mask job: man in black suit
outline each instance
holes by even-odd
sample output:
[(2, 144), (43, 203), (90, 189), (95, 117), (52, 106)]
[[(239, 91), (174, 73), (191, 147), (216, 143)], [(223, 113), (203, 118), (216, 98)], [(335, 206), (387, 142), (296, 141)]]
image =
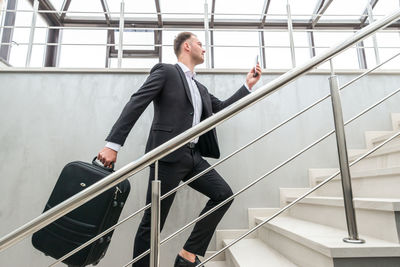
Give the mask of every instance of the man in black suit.
[[(118, 151), (123, 144), (133, 126), (147, 106), (152, 102), (154, 106), (154, 116), (146, 147), (146, 153), (183, 132), (250, 93), (252, 88), (261, 77), (261, 69), (259, 65), (247, 74), (246, 83), (229, 98), (223, 101), (218, 99), (208, 92), (207, 88), (195, 79), (194, 67), (204, 62), (204, 50), (201, 43), (195, 35), (189, 32), (181, 32), (174, 41), (174, 50), (179, 62), (175, 65), (159, 63), (152, 68), (149, 76), (139, 90), (132, 95), (112, 129), (106, 140), (108, 144), (98, 153), (98, 158), (106, 167), (116, 160)], [(165, 194), (178, 185), (181, 181), (185, 181), (209, 167), (209, 163), (202, 157), (220, 158), (215, 128), (166, 156), (159, 161), (159, 178), (161, 182), (161, 195)], [(217, 225), (232, 202), (229, 202), (208, 216), (196, 223), (190, 236), (175, 260), (175, 267), (195, 266), (201, 262), (196, 255), (204, 255)], [(206, 212), (232, 195), (232, 191), (229, 186), (214, 169), (205, 174), (188, 185), (210, 198), (201, 214)], [(134, 251), (134, 258), (150, 248), (150, 223), (151, 213), (149, 208), (144, 214), (135, 238)], [(162, 201), (160, 222), (162, 229), (175, 195), (175, 193)], [(146, 203), (151, 203), (151, 182), (154, 178), (154, 163), (150, 168), (150, 175)], [(148, 255), (132, 266), (149, 267)]]

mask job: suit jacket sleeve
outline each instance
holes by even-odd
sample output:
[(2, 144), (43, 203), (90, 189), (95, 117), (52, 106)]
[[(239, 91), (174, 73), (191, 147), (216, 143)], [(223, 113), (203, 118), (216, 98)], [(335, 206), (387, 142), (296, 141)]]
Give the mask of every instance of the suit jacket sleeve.
[(152, 100), (158, 96), (162, 89), (166, 80), (166, 76), (163, 65), (159, 63), (153, 67), (148, 78), (137, 92), (133, 94), (128, 102), (125, 106), (120, 115), (118, 119), (115, 123), (105, 141), (107, 141), (123, 145), (128, 135), (132, 128), (143, 112)]
[(223, 101), (220, 100), (213, 95), (211, 93), (210, 95), (212, 106), (212, 112), (215, 113), (216, 113), (228, 106), (247, 95), (250, 93), (247, 88), (243, 85), (240, 89), (235, 92), (232, 96), (227, 99)]

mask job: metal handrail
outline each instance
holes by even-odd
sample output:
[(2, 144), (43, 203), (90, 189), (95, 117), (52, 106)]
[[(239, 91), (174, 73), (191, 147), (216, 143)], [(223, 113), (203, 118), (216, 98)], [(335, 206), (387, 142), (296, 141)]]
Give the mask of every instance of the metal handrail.
[[(161, 196), (160, 200), (162, 200), (173, 194), (183, 187), (192, 182), (219, 165), (232, 157), (243, 150), (252, 145), (266, 136), (273, 132), (287, 123), (291, 121), (320, 103), (325, 100), (329, 98), (330, 94), (329, 94), (315, 102), (274, 127), (241, 147), (222, 159), (219, 160), (198, 174), (192, 177), (186, 181), (182, 183), (173, 189)], [(60, 258), (49, 266), (50, 267), (54, 266), (58, 263), (64, 260), (87, 246), (98, 239), (115, 229), (120, 225), (127, 221), (131, 219), (140, 213), (150, 208), (151, 204), (147, 204), (147, 205), (138, 210), (125, 218), (116, 224), (107, 229), (103, 232), (89, 240), (80, 246), (71, 251), (67, 254)], [(400, 55), (400, 52), (399, 52), (383, 62), (377, 65), (373, 68), (365, 72), (351, 80), (339, 88), (339, 90), (342, 90), (383, 65)], [(135, 259), (139, 260), (141, 255)], [(143, 254), (144, 257), (147, 254)]]
[(247, 96), (190, 129), (149, 152), (137, 160), (123, 167), (119, 170), (65, 201), (12, 232), (7, 235), (0, 240), (0, 251), (1, 251), (18, 242), (28, 235), (33, 233), (42, 228), (112, 187), (148, 166), (159, 159), (174, 151), (183, 145), (227, 120), (246, 108), (256, 103), (283, 86), (294, 80), (325, 61), (342, 52), (354, 44), (372, 34), (396, 20), (400, 17), (400, 9), (382, 19), (373, 23), (359, 31), (343, 42), (320, 55), (315, 57), (304, 64), (295, 68), (260, 88), (255, 92)]
[[(335, 177), (340, 174), (340, 171), (337, 171), (329, 177), (319, 184), (314, 187), (292, 202), (284, 207), (268, 218), (242, 235), (238, 238), (234, 240), (226, 246), (215, 253), (195, 267), (199, 267), (208, 262), (215, 257), (244, 238), (252, 233), (258, 229), (262, 226), (287, 210), (312, 193), (330, 181)], [(349, 167), (350, 167), (357, 163), (379, 149), (392, 140), (400, 135), (400, 130), (382, 143), (371, 149), (351, 163), (350, 162)]]

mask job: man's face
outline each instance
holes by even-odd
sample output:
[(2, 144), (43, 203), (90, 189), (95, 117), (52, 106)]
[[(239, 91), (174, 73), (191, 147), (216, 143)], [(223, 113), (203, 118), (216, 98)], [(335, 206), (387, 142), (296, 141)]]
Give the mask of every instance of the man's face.
[(190, 48), (190, 54), (196, 65), (202, 64), (204, 61), (204, 55), (205, 51), (202, 46), (202, 43), (200, 42), (196, 36), (192, 36), (188, 41)]

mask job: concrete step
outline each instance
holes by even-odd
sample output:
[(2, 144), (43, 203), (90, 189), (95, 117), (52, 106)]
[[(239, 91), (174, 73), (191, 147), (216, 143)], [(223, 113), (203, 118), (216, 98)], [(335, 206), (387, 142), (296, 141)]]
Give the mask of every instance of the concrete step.
[[(396, 243), (386, 241), (367, 236), (362, 236), (367, 242), (363, 244), (352, 244), (343, 242), (342, 239), (348, 236), (347, 231), (287, 216), (279, 216), (262, 226), (258, 231), (258, 238), (262, 240), (270, 247), (274, 249), (296, 265), (304, 267), (362, 267), (375, 267), (380, 266), (391, 267), (400, 266), (400, 245)], [(255, 222), (259, 223), (266, 218), (257, 218)]]
[[(400, 199), (365, 198), (354, 198), (354, 206), (356, 210), (356, 215), (358, 230), (361, 236), (366, 235), (393, 242), (400, 243), (399, 236), (400, 221), (398, 218), (398, 211), (400, 211)], [(300, 219), (346, 230), (347, 228), (343, 201), (343, 197), (328, 197), (314, 196), (303, 199), (289, 210), (289, 215)], [(291, 202), (297, 198), (287, 198), (287, 203)]]
[(269, 217), (273, 215), (280, 210), (278, 209), (280, 208), (248, 208), (248, 215), (249, 229), (255, 227), (255, 218), (258, 217)]
[[(400, 165), (399, 167), (395, 167), (383, 169), (356, 171), (351, 171), (353, 195), (355, 197), (377, 198), (381, 197), (390, 198), (400, 198)], [(343, 193), (342, 192), (341, 176), (339, 175), (330, 181), (330, 182), (319, 189), (315, 193), (315, 195), (322, 196), (330, 196), (341, 197)], [(330, 169), (331, 173), (330, 174), (319, 172), (324, 175), (319, 175), (315, 173), (310, 174), (310, 185), (314, 186), (322, 182), (338, 170)], [(379, 188), (379, 190), (370, 190), (375, 188)]]
[[(226, 254), (229, 259), (227, 259), (227, 262), (233, 264), (229, 267), (294, 267), (298, 266), (294, 264), (275, 250), (267, 245), (262, 241), (258, 239), (245, 239), (240, 241), (228, 249)], [(227, 245), (234, 240), (226, 239), (228, 240), (224, 240), (224, 244)]]
[(395, 131), (400, 130), (400, 113), (392, 113), (391, 116), (392, 125), (392, 129)]
[[(365, 132), (365, 137), (366, 145), (367, 149), (370, 149), (378, 145), (386, 140), (396, 133), (396, 131), (369, 131)], [(391, 141), (391, 143), (393, 143), (398, 142), (400, 139), (399, 137), (398, 137)]]
[[(351, 167), (351, 171), (355, 171), (377, 169), (389, 168), (393, 167), (400, 166), (400, 143), (394, 144), (389, 143), (384, 146)], [(368, 150), (349, 150), (349, 161), (352, 162), (364, 154)]]
[(208, 267), (230, 267), (227, 263), (226, 261), (211, 261), (207, 263), (203, 266)]

